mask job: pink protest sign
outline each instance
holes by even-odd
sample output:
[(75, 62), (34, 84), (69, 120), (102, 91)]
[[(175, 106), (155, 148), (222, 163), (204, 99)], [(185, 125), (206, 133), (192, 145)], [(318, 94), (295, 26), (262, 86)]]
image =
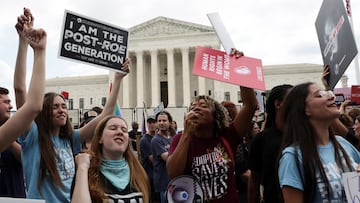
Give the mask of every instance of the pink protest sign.
[(193, 74), (196, 75), (216, 80), (224, 82), (256, 89), (261, 90), (265, 90), (265, 84), (262, 63), (260, 59), (253, 58), (244, 56), (237, 59), (233, 56), (226, 55), (226, 52), (221, 51), (203, 47), (197, 47), (195, 57), (193, 70)]

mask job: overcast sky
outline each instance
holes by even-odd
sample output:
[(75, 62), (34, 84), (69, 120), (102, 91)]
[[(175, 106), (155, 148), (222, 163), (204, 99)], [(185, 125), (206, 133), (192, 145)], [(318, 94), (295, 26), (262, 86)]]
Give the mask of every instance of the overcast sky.
[[(213, 12), (218, 12), (238, 50), (242, 50), (248, 56), (262, 59), (264, 65), (302, 63), (323, 64), (315, 28), (315, 21), (323, 0), (304, 0), (300, 1), (286, 0), (227, 0), (223, 1), (215, 0), (132, 0), (128, 1), (112, 0), (71, 0), (51, 1), (31, 0), (12, 0), (2, 2), (0, 9), (1, 16), (0, 21), (0, 85), (12, 89), (13, 74), (18, 42), (18, 37), (14, 26), (24, 7), (30, 8), (35, 18), (35, 28), (45, 28), (48, 34), (47, 57), (47, 78), (96, 74), (107, 74), (107, 70), (95, 67), (86, 67), (84, 64), (57, 58), (62, 23), (65, 9), (125, 28), (129, 28), (160, 16), (211, 26), (205, 14)], [(351, 1), (356, 42), (360, 41), (360, 1)], [(346, 72), (350, 78), (350, 85), (355, 84), (354, 69), (352, 64)], [(32, 49), (29, 49), (28, 60), (28, 78), (29, 80), (32, 64)]]

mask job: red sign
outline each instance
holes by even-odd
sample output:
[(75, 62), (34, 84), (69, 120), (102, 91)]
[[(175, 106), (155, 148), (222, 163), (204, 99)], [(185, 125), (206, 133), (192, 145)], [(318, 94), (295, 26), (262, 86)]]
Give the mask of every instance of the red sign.
[(197, 47), (196, 52), (194, 63), (193, 74), (196, 75), (216, 80), (224, 82), (260, 90), (265, 90), (265, 84), (262, 64), (261, 60), (244, 56), (237, 59), (233, 56), (228, 55), (224, 52), (221, 51), (203, 47)]
[(61, 95), (65, 98), (63, 99), (69, 99), (69, 92), (65, 91), (61, 91)]
[(360, 85), (352, 85), (351, 90), (351, 101), (357, 103), (355, 104), (360, 104)]

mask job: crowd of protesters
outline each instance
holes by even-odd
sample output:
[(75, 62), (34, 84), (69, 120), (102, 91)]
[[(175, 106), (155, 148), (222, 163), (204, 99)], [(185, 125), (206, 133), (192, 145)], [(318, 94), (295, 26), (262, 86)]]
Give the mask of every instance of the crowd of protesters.
[[(335, 95), (328, 87), (329, 67), (325, 65), (322, 77), (323, 86), (310, 82), (295, 85), (283, 84), (273, 87), (266, 101), (264, 124), (258, 123), (255, 115), (258, 105), (253, 88), (240, 86), (242, 102), (241, 108), (228, 101), (219, 102), (208, 96), (202, 95), (194, 97), (184, 118), (184, 129), (179, 131), (170, 113), (164, 110), (147, 117), (147, 133), (140, 134), (137, 122), (133, 121), (129, 130), (127, 120), (113, 114), (122, 79), (130, 72), (128, 59), (121, 65), (124, 72), (115, 74), (114, 83), (108, 100), (103, 108), (95, 108), (84, 114), (85, 118), (78, 129), (74, 129), (69, 119), (65, 97), (55, 92), (44, 93), (45, 73), (46, 32), (42, 29), (34, 29), (34, 16), (28, 8), (24, 8), (23, 13), (19, 16), (15, 27), (19, 36), (19, 43), (14, 76), (14, 84), (17, 112), (10, 116), (11, 105), (8, 88), (0, 87), (0, 183), (0, 197), (43, 199), (47, 202), (102, 202), (106, 199), (110, 202), (169, 202), (169, 183), (179, 177), (190, 177), (200, 186), (202, 193), (202, 202), (247, 202), (251, 203), (264, 202), (347, 202), (341, 175), (346, 172), (359, 171), (360, 153), (360, 111), (357, 107), (349, 108), (351, 102), (345, 101), (338, 107), (335, 102)], [(27, 49), (30, 45), (34, 52), (33, 69), (28, 92), (25, 85)], [(231, 53), (237, 59), (244, 55), (234, 48)], [(198, 196), (192, 195), (194, 203)]]

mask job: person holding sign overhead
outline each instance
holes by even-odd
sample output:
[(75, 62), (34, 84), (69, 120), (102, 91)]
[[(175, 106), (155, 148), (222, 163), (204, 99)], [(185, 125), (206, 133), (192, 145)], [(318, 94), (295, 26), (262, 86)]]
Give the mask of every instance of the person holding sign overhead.
[[(28, 124), (18, 140), (21, 146), (22, 154), (22, 163), (25, 176), (27, 191), (27, 198), (34, 199), (44, 199), (48, 202), (70, 202), (70, 189), (75, 173), (75, 166), (74, 157), (81, 149), (81, 142), (91, 139), (95, 128), (98, 122), (106, 116), (112, 114), (115, 106), (122, 78), (127, 74), (125, 72), (115, 74), (113, 89), (106, 104), (102, 113), (82, 128), (78, 130), (74, 130), (68, 117), (67, 106), (63, 97), (59, 94), (51, 92), (45, 94), (42, 106), (42, 110), (37, 117), (33, 119), (33, 122)], [(26, 104), (25, 94), (20, 94), (26, 91), (25, 82), (25, 58), (27, 49), (19, 49), (16, 67), (18, 76), (14, 78), (14, 84), (19, 84), (15, 89), (20, 93), (15, 95), (18, 109), (19, 107)], [(18, 21), (17, 27), (26, 29), (29, 21)], [(126, 60), (122, 65), (123, 70), (128, 70), (129, 60)], [(30, 19), (31, 14), (29, 11), (26, 15)]]
[[(238, 144), (242, 143), (244, 137), (247, 133), (250, 127), (251, 121), (257, 106), (257, 102), (254, 89), (240, 86), (243, 105), (233, 122), (229, 123), (229, 117), (226, 109), (220, 103), (209, 97), (202, 95), (195, 97), (191, 103), (189, 112), (185, 115), (184, 122), (184, 129), (182, 133), (176, 135), (170, 145), (169, 156), (167, 160), (167, 167), (168, 175), (173, 178), (183, 175), (192, 175), (199, 183), (203, 189), (206, 202), (239, 202), (239, 196), (236, 187), (234, 171), (234, 153)], [(240, 51), (234, 50), (231, 52), (238, 58), (244, 55)]]

